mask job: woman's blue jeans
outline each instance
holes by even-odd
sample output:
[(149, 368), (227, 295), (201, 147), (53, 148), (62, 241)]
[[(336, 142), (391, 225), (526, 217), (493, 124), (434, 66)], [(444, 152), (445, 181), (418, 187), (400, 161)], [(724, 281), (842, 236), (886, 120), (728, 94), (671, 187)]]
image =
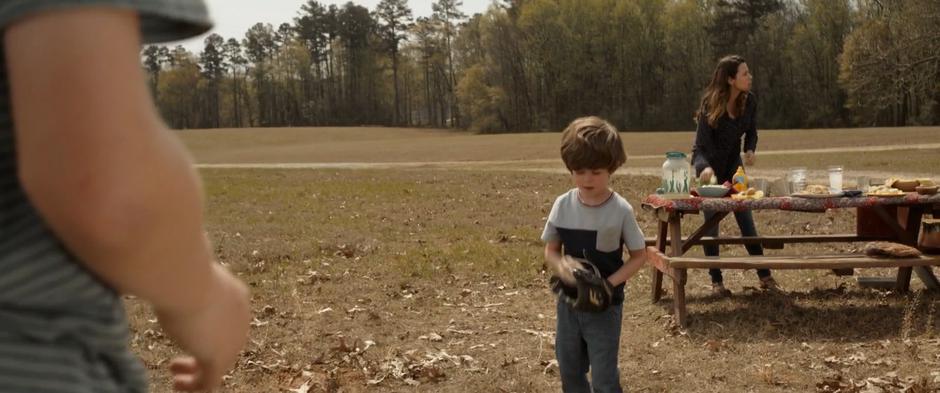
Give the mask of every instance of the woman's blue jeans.
[[(743, 236), (758, 236), (752, 213), (751, 211), (736, 211), (733, 214)], [(745, 246), (749, 255), (763, 255), (763, 247), (759, 244), (747, 244)], [(709, 269), (709, 273), (712, 283), (723, 283), (722, 273), (720, 269)], [(719, 245), (705, 245), (703, 247), (705, 256), (719, 256)], [(712, 229), (705, 233), (706, 236), (718, 237), (719, 233), (719, 225), (715, 225)], [(771, 273), (769, 269), (757, 269), (757, 274), (759, 278), (769, 277)], [(716, 213), (711, 211), (704, 211), (704, 220), (707, 221)]]

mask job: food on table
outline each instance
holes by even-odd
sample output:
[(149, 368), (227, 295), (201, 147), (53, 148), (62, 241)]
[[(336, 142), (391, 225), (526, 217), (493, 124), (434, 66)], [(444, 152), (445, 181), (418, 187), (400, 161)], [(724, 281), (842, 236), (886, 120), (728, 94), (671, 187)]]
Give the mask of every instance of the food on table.
[(885, 185), (879, 185), (877, 186), (871, 186), (868, 190), (867, 195), (872, 196), (894, 196), (905, 195), (905, 192), (899, 189), (895, 188)]
[(915, 179), (895, 179), (892, 183), (887, 185), (905, 192), (913, 192), (919, 184), (919, 181)]
[(752, 187), (745, 190), (730, 196), (734, 199), (737, 200), (754, 199), (752, 200), (760, 199), (764, 197), (764, 192), (756, 189)]
[(830, 194), (828, 186), (813, 184), (809, 185), (808, 184), (800, 194), (821, 195), (828, 195)]

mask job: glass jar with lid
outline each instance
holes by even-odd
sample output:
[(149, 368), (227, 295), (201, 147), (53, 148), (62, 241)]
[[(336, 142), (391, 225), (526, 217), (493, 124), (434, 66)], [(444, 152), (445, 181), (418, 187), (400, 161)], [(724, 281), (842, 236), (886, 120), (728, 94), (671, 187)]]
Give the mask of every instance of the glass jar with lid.
[(666, 152), (666, 160), (662, 166), (662, 181), (661, 186), (664, 196), (668, 198), (685, 198), (689, 197), (690, 189), (690, 180), (691, 166), (686, 159), (686, 153), (675, 151)]

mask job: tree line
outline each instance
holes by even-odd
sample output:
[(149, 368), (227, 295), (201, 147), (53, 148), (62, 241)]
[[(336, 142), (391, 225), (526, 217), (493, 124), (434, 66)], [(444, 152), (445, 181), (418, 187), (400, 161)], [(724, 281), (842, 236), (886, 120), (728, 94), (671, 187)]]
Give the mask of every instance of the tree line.
[(754, 76), (754, 88), (760, 103), (760, 128), (940, 125), (940, 0), (500, 0), (483, 13), (467, 16), (460, 0), (435, 0), (431, 16), (414, 18), (406, 0), (382, 0), (373, 11), (351, 2), (338, 6), (309, 0), (301, 5), (294, 20), (278, 25), (256, 23), (241, 37), (226, 38), (214, 33), (204, 39), (204, 48), (196, 55), (182, 47), (146, 46), (141, 55), (158, 107), (172, 128), (189, 128), (371, 125), (465, 128), (483, 132), (559, 130), (573, 118), (589, 114), (604, 116), (624, 130), (690, 130), (693, 112), (718, 58), (730, 53), (744, 55)]

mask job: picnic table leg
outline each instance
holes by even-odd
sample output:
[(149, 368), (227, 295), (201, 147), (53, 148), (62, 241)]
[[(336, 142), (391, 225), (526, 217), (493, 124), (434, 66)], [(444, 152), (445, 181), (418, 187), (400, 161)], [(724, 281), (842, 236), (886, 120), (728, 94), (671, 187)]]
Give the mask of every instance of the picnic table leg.
[(934, 274), (930, 266), (919, 266), (912, 269), (917, 274), (919, 278), (924, 284), (927, 289), (932, 290), (936, 290), (940, 289), (940, 282)]
[(658, 302), (662, 297), (662, 289), (663, 273), (658, 270), (655, 266), (650, 266), (650, 269), (652, 277), (652, 302)]
[(673, 269), (674, 275), (673, 283), (674, 289), (674, 310), (677, 324), (681, 327), (686, 327), (687, 323), (687, 317), (685, 295), (684, 287), (687, 280), (687, 269)]
[(908, 243), (904, 243), (913, 247), (917, 247), (918, 237), (923, 216), (925, 209), (920, 206), (910, 206), (907, 210), (907, 216), (903, 223), (907, 237)]
[[(923, 209), (916, 206), (910, 207), (897, 207), (897, 215), (892, 215), (882, 206), (875, 206), (872, 209), (882, 221), (894, 234), (896, 242), (911, 246), (916, 246), (917, 236)], [(898, 269), (895, 288), (899, 292), (907, 292), (910, 288), (910, 281), (913, 269), (912, 267), (902, 267)], [(918, 275), (925, 274), (918, 269)], [(926, 273), (932, 276), (932, 271)]]
[(681, 256), (684, 253), (683, 248), (683, 240), (681, 234), (681, 221), (678, 213), (672, 212), (667, 219), (669, 220), (668, 227), (671, 250), (669, 255), (675, 257)]
[[(652, 302), (658, 302), (662, 296), (662, 289), (663, 273), (656, 266), (651, 264), (650, 268), (652, 279)], [(668, 223), (660, 220), (656, 247), (661, 252), (665, 252), (666, 248), (666, 239), (668, 232)]]
[(901, 267), (898, 271), (897, 276), (896, 287), (896, 291), (901, 292), (908, 292), (910, 287), (910, 282), (912, 271), (912, 267)]
[(702, 237), (712, 229), (718, 226), (723, 218), (729, 214), (729, 212), (714, 212), (710, 219), (704, 221), (700, 227), (684, 241), (679, 255), (682, 255), (694, 246), (696, 242), (699, 242)]
[[(679, 326), (684, 327), (686, 323), (686, 317), (685, 294), (684, 287), (686, 283), (686, 269), (673, 269), (674, 304), (675, 316)], [(668, 226), (671, 249), (670, 256), (677, 257), (683, 255), (683, 242), (681, 234), (681, 218), (677, 212), (671, 212), (668, 218), (669, 221)]]

